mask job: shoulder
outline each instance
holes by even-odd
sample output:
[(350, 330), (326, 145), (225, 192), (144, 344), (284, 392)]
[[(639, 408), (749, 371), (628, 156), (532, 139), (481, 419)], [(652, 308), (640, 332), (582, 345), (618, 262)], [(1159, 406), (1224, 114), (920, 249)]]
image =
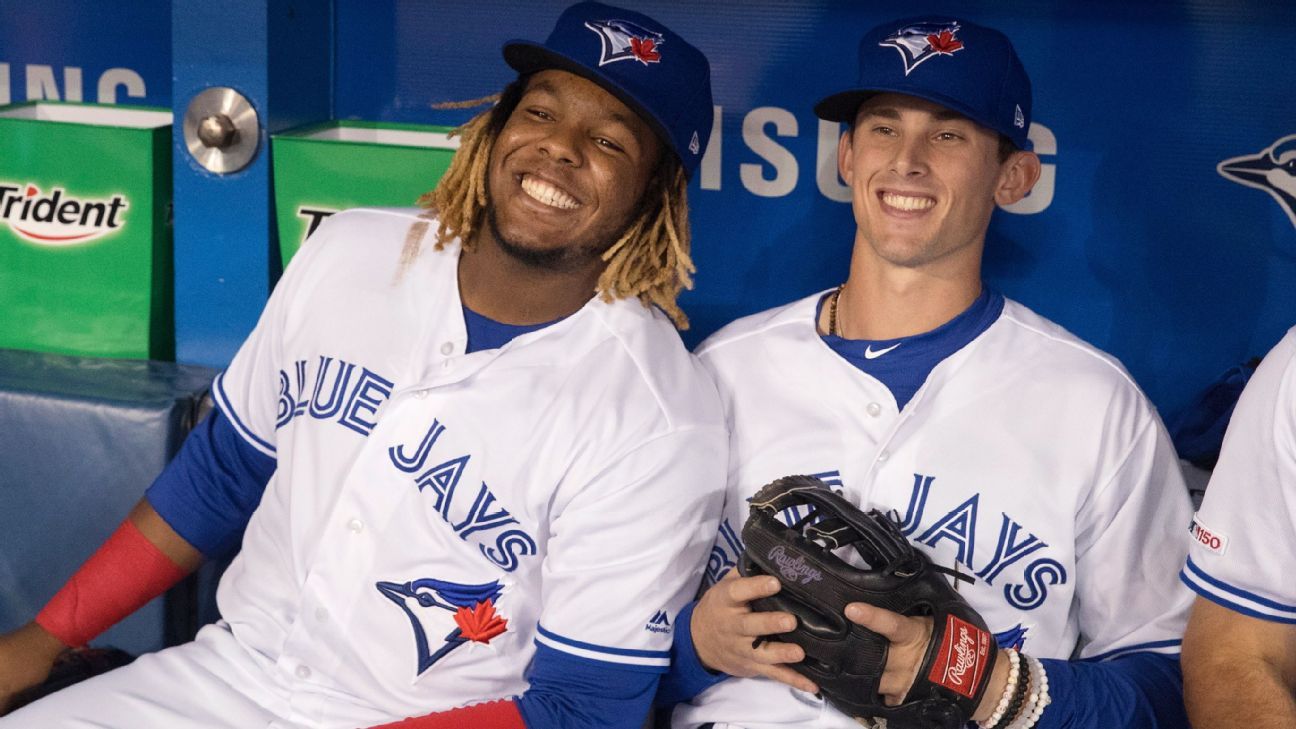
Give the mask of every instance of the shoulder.
[(815, 327), (815, 317), (818, 302), (825, 292), (819, 292), (780, 306), (740, 318), (723, 327), (704, 340), (694, 351), (709, 368), (722, 368), (732, 362), (740, 362), (758, 352), (769, 352), (797, 346), (818, 337)]
[(592, 301), (588, 312), (597, 323), (588, 334), (589, 343), (576, 360), (572, 383), (584, 390), (606, 390), (603, 402), (618, 405), (601, 409), (622, 423), (642, 416), (642, 426), (652, 431), (672, 431), (696, 428), (722, 428), (723, 424), (717, 392), (711, 378), (694, 356), (688, 352), (675, 328), (662, 312), (645, 307), (637, 298), (610, 302)]
[(984, 335), (986, 348), (994, 350), (990, 355), (1014, 362), (1030, 377), (1049, 382), (1063, 382), (1074, 388), (1092, 387), (1114, 392), (1120, 392), (1142, 399), (1142, 393), (1135, 381), (1117, 358), (1085, 341), (1058, 324), (1038, 314), (1019, 302), (1007, 298), (1000, 318)]

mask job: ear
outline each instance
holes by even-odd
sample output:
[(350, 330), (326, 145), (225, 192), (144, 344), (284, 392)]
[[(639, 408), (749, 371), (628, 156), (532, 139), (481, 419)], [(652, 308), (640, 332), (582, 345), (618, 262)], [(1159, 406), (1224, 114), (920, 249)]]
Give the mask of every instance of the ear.
[(852, 185), (853, 171), (853, 165), (851, 164), (852, 142), (852, 135), (853, 129), (852, 125), (848, 125), (845, 131), (840, 135), (838, 148), (837, 159), (838, 174), (848, 187)]
[(1032, 152), (1016, 151), (1001, 166), (998, 180), (995, 188), (994, 197), (996, 204), (1003, 206), (1018, 202), (1028, 194), (1039, 179), (1041, 172), (1041, 164), (1037, 155)]

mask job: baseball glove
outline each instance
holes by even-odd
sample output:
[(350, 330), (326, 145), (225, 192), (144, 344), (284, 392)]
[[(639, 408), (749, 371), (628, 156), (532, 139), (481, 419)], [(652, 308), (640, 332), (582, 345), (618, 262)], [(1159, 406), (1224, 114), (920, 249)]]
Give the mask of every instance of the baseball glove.
[[(770, 574), (780, 578), (780, 593), (753, 601), (753, 610), (789, 612), (798, 619), (794, 631), (770, 637), (803, 647), (806, 658), (790, 667), (815, 682), (828, 702), (850, 717), (886, 718), (888, 728), (960, 729), (974, 713), (989, 680), (997, 654), (996, 642), (981, 618), (951, 586), (945, 575), (971, 580), (935, 564), (906, 540), (895, 522), (876, 510), (864, 513), (816, 478), (790, 475), (764, 486), (750, 501), (750, 516), (743, 529), (745, 550), (737, 565), (743, 576)], [(913, 685), (898, 706), (886, 706), (877, 688), (888, 658), (889, 640), (845, 618), (844, 609), (850, 602), (864, 602), (908, 616), (931, 616), (934, 632)], [(854, 567), (833, 551), (851, 547), (868, 567)], [(788, 508), (790, 527), (777, 517)]]

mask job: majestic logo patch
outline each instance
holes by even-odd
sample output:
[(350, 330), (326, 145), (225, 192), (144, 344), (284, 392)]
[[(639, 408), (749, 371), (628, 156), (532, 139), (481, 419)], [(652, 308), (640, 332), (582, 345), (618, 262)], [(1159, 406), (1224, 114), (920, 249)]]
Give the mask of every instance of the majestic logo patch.
[(915, 68), (933, 57), (941, 55), (952, 55), (965, 47), (957, 35), (961, 29), (958, 23), (937, 24), (933, 23), (922, 23), (904, 27), (878, 44), (884, 47), (894, 47), (903, 59), (906, 77)]
[[(400, 607), (407, 615), (414, 633), (417, 655), (417, 674), (421, 674), (451, 652), (469, 641), (485, 644), (507, 631), (508, 621), (496, 613), (495, 604), (504, 590), (498, 581), (474, 585), (424, 578), (405, 583), (379, 582), (375, 585), (379, 592)], [(436, 608), (453, 613), (453, 621), (456, 627), (443, 638), (441, 644), (434, 651), (428, 638), (426, 624), (435, 623), (443, 614), (428, 608)]]
[(634, 60), (646, 65), (661, 62), (661, 47), (665, 42), (664, 35), (627, 21), (619, 20), (587, 21), (584, 26), (599, 35), (602, 43), (600, 67), (617, 61)]
[(645, 626), (645, 630), (656, 633), (670, 633), (672, 629), (668, 614), (665, 610), (658, 610), (655, 614)]
[(124, 223), (121, 212), (129, 207), (126, 198), (120, 194), (101, 199), (85, 199), (69, 194), (65, 188), (55, 187), (49, 194), (45, 194), (33, 183), (16, 184), (0, 182), (0, 218), (17, 235), (33, 243), (44, 246), (65, 246), (84, 243), (119, 230)]
[(1267, 192), (1281, 205), (1292, 224), (1296, 227), (1296, 133), (1279, 139), (1258, 153), (1230, 158), (1217, 164), (1217, 172), (1228, 180)]
[(928, 679), (968, 698), (972, 698), (986, 667), (991, 643), (990, 635), (975, 626), (952, 615), (947, 615), (947, 621), (938, 655)]
[(1190, 526), (1190, 532), (1194, 541), (1201, 545), (1214, 554), (1223, 555), (1227, 549), (1228, 537), (1220, 532), (1209, 529), (1195, 516)]

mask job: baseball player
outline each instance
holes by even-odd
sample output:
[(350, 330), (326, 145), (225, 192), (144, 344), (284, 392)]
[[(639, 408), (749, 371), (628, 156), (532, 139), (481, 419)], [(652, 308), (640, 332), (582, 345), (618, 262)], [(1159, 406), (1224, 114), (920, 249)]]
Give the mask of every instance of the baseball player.
[(204, 628), (194, 642), (152, 655), (20, 709), (0, 727), (370, 727), (640, 727), (669, 658), (671, 632), (701, 573), (720, 509), (727, 438), (716, 390), (671, 326), (685, 321), (674, 300), (691, 271), (685, 190), (705, 148), (712, 112), (708, 64), (700, 51), (650, 17), (597, 3), (582, 3), (565, 10), (545, 43), (515, 40), (503, 46), (504, 58), (519, 74), (494, 107), (461, 128), (462, 146), (424, 210), (355, 210), (329, 218), (286, 270), (255, 330), (213, 387), (217, 408), (131, 517), (31, 624), (0, 646), (5, 689), (38, 679), (54, 647), (80, 643), (242, 536), (242, 549), (218, 587), (222, 623)]
[(1197, 593), (1184, 641), (1183, 662), (1187, 707), (1194, 726), (1226, 729), (1264, 729), (1296, 726), (1296, 593), (1290, 569), (1296, 562), (1296, 327), (1265, 358), (1243, 392), (1231, 418), (1220, 455), (1201, 506), (1191, 524), (1192, 547), (1180, 577)]
[[(889, 22), (863, 36), (857, 84), (816, 104), (818, 117), (848, 124), (839, 141), (838, 171), (850, 188), (856, 228), (848, 276), (841, 286), (732, 323), (701, 344), (697, 353), (717, 380), (731, 433), (727, 502), (705, 578), (707, 592), (676, 624), (676, 662), (661, 698), (681, 702), (672, 712), (673, 727), (855, 727), (857, 723), (815, 695), (817, 686), (787, 666), (805, 657), (801, 648), (776, 638), (796, 625), (788, 612), (751, 612), (749, 601), (778, 591), (776, 577), (735, 575), (749, 499), (762, 485), (789, 474), (814, 475), (858, 506), (893, 512), (905, 534), (937, 563), (976, 580), (959, 588), (990, 627), (1000, 646), (992, 677), (973, 717), (987, 727), (1184, 726), (1177, 655), (1190, 595), (1174, 578), (1188, 545), (1182, 531), (1191, 510), (1171, 443), (1155, 410), (1117, 361), (981, 282), (981, 261), (992, 210), (1027, 196), (1041, 171), (1027, 136), (1031, 115), (1030, 80), (1007, 38), (995, 30), (946, 16)], [(900, 701), (912, 684), (933, 632), (930, 618), (907, 617), (855, 602), (845, 616), (891, 640), (880, 691), (890, 704)], [(807, 515), (784, 511), (782, 519), (790, 525)]]

